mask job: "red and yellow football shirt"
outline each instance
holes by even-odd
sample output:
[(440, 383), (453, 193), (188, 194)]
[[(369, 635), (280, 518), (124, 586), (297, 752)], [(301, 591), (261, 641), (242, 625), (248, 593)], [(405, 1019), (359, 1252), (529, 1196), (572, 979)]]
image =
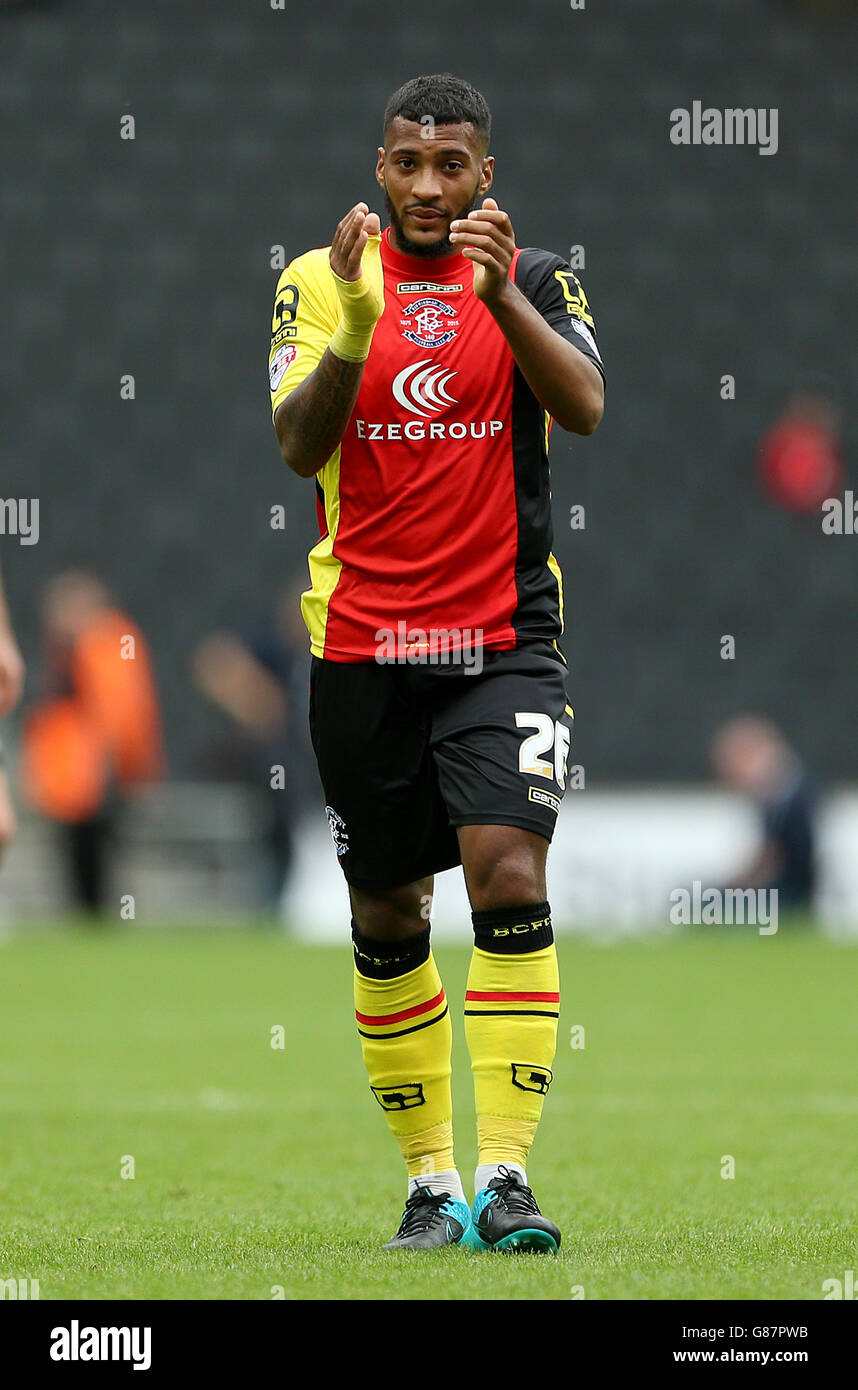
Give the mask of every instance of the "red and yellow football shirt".
[[(407, 257), (392, 247), (387, 228), (380, 239), (386, 308), (375, 329), (357, 400), (340, 445), (315, 478), (320, 536), (309, 557), (311, 587), (302, 598), (313, 655), (345, 663), (374, 659), (382, 632), (479, 634), (484, 649), (512, 648), (526, 638), (556, 639), (562, 632), (562, 578), (552, 548), (548, 447), (551, 419), (530, 390), (497, 323), (473, 291), (473, 264), (460, 253), (437, 259)], [(298, 256), (280, 277), (275, 298), (269, 366), (272, 413), (318, 364), (339, 322), (340, 310), (326, 246)], [(559, 256), (527, 247), (516, 251), (510, 277), (548, 322), (603, 371), (587, 299), (573, 271)]]

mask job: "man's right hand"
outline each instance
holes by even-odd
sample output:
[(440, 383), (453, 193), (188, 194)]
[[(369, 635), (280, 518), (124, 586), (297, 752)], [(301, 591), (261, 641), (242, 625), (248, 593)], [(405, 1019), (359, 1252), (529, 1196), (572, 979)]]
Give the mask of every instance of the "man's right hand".
[(360, 203), (354, 207), (338, 226), (330, 251), (330, 262), (337, 294), (341, 305), (342, 317), (329, 346), (332, 354), (344, 361), (363, 362), (368, 357), (374, 329), (384, 310), (384, 280), (380, 249), (380, 222), (377, 214), (369, 213), (366, 204)]
[(365, 203), (356, 204), (338, 225), (329, 251), (329, 264), (340, 307), (340, 319), (316, 367), (279, 406), (273, 419), (283, 458), (289, 467), (301, 477), (312, 477), (322, 468), (341, 442), (359, 393), (364, 364), (369, 355), (375, 327), (384, 310), (384, 277), (381, 259), (380, 221), (377, 214), (370, 213)]
[(359, 203), (349, 211), (338, 225), (330, 248), (330, 262), (332, 271), (342, 280), (355, 281), (361, 276), (363, 252), (370, 237), (380, 236), (380, 222), (377, 214), (369, 212), (367, 204)]

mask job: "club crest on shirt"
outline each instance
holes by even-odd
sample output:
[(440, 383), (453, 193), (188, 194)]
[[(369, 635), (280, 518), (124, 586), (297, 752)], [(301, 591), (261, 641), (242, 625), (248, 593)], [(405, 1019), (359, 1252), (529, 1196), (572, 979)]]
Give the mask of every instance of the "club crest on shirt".
[(415, 345), (427, 348), (437, 348), (455, 339), (458, 327), (456, 308), (433, 296), (423, 296), (410, 302), (403, 308), (400, 322), (403, 327), (403, 337)]

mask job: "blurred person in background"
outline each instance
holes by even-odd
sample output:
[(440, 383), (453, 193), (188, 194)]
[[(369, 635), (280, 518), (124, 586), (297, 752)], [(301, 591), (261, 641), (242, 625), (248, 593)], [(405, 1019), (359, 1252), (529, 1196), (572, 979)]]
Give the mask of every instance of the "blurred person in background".
[(298, 599), (304, 582), (295, 582), (282, 590), (273, 612), (243, 632), (219, 631), (201, 640), (193, 654), (192, 673), (197, 688), (227, 717), (228, 733), (206, 752), (207, 770), (222, 780), (241, 781), (265, 794), (268, 812), (263, 844), (267, 864), (261, 890), (265, 907), (275, 908), (289, 882), (294, 863), (294, 835), (296, 819), (310, 792), (311, 763), (308, 739), (305, 735), (310, 663)]
[[(25, 667), (14, 634), (3, 585), (2, 572), (0, 572), (0, 719), (8, 716), (16, 705), (21, 695)], [(3, 745), (0, 739), (0, 854), (16, 832), (16, 819), (3, 758)]]
[(758, 471), (761, 486), (767, 498), (790, 512), (818, 513), (825, 499), (842, 491), (844, 476), (840, 436), (840, 416), (831, 388), (820, 378), (813, 377), (796, 386), (788, 398), (782, 413), (764, 436), (758, 450)]
[(119, 807), (138, 787), (162, 778), (164, 769), (160, 713), (147, 644), (137, 624), (113, 605), (103, 581), (86, 571), (66, 571), (51, 580), (45, 592), (42, 611), (45, 695), (27, 710), (22, 739), (22, 789), (35, 809), (58, 827), (66, 862), (70, 894), (76, 907), (93, 915), (104, 911), (109, 890), (108, 869)]
[(716, 775), (723, 783), (753, 800), (760, 809), (763, 838), (749, 863), (733, 876), (727, 887), (777, 889), (779, 910), (807, 911), (811, 908), (816, 882), (815, 846), (816, 793), (802, 761), (770, 720), (745, 714), (726, 723), (715, 733), (709, 755)]

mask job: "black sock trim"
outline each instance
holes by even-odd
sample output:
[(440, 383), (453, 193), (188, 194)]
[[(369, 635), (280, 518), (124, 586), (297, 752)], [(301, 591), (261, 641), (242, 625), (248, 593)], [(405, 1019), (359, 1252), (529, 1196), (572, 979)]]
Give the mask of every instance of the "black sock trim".
[(498, 954), (524, 954), (547, 948), (554, 940), (549, 903), (545, 901), (541, 903), (471, 912), (476, 946), (482, 950)]
[(367, 978), (386, 980), (396, 978), (417, 968), (428, 959), (430, 951), (430, 926), (414, 936), (401, 941), (384, 941), (365, 936), (352, 918), (351, 926), (355, 965), (358, 973)]
[(515, 1009), (501, 1010), (486, 1010), (464, 1009), (464, 1016), (479, 1017), (505, 1017), (518, 1016), (559, 1018), (559, 1013), (541, 1010), (519, 1010)]

